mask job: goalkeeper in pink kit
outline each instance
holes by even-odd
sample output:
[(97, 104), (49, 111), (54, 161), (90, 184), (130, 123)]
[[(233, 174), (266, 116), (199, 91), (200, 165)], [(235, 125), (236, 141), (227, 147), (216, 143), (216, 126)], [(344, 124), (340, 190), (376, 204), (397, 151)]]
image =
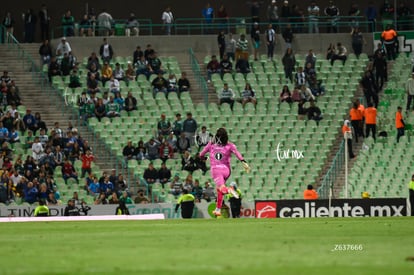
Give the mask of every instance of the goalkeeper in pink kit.
[(212, 177), (216, 184), (217, 196), (217, 206), (213, 213), (216, 217), (221, 215), (221, 208), (223, 201), (224, 194), (231, 193), (234, 197), (238, 198), (238, 195), (232, 187), (225, 187), (226, 180), (230, 177), (231, 171), (230, 165), (231, 155), (234, 154), (242, 162), (243, 166), (247, 173), (250, 172), (250, 168), (246, 161), (243, 158), (243, 157), (234, 144), (228, 141), (228, 136), (227, 131), (223, 128), (219, 128), (213, 140), (208, 143), (200, 153), (200, 157), (204, 157), (208, 152), (210, 156), (210, 168)]

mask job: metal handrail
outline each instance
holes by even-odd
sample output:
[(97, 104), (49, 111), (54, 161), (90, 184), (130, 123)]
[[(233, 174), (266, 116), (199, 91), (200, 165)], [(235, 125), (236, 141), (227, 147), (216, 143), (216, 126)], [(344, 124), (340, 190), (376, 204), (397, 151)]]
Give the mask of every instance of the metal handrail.
[(189, 48), (188, 52), (191, 66), (194, 73), (195, 78), (201, 89), (203, 94), (204, 100), (204, 102), (207, 108), (209, 102), (208, 101), (208, 87), (206, 81), (201, 72), (199, 64), (192, 48)]

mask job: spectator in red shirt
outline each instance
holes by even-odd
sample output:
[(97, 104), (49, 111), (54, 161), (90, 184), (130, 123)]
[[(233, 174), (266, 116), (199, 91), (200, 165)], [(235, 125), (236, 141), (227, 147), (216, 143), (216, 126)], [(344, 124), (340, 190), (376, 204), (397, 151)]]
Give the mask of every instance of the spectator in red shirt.
[(74, 178), (77, 182), (78, 185), (79, 183), (78, 176), (76, 171), (74, 167), (70, 161), (69, 159), (66, 159), (64, 164), (62, 168), (62, 175), (66, 185), (69, 178)]
[(84, 177), (86, 173), (90, 174), (92, 172), (91, 169), (91, 164), (95, 159), (94, 155), (92, 154), (90, 150), (87, 150), (86, 153), (81, 155), (82, 167), (81, 178), (85, 178)]

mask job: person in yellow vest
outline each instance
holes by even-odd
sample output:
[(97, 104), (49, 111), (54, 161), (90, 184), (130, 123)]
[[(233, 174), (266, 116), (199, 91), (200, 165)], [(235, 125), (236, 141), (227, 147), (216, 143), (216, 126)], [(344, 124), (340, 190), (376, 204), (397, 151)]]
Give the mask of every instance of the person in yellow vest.
[(242, 195), (241, 191), (237, 187), (237, 186), (236, 182), (231, 182), (230, 185), (235, 191), (238, 195), (238, 198), (235, 197), (231, 194), (230, 193), (226, 196), (230, 203), (230, 206), (232, 218), (240, 218), (241, 207)]
[(187, 219), (188, 219), (192, 218), (194, 207), (195, 197), (191, 194), (189, 192), (186, 188), (184, 188), (182, 194), (179, 198), (176, 205), (175, 210), (176, 214), (181, 205), (181, 214), (182, 218)]
[(317, 200), (319, 197), (318, 193), (314, 190), (312, 185), (308, 185), (306, 190), (304, 192), (303, 197), (304, 195), (304, 200)]
[(411, 216), (414, 216), (414, 175), (413, 173), (412, 178), (410, 182), (408, 188), (409, 186), (409, 198), (411, 209)]
[(381, 37), (381, 39), (385, 46), (388, 60), (395, 60), (396, 58), (396, 52), (397, 36), (398, 38), (397, 32), (393, 29), (391, 25), (387, 25), (386, 29), (382, 32)]
[(41, 217), (50, 216), (50, 212), (49, 209), (46, 204), (44, 200), (39, 200), (39, 205), (35, 208), (34, 212), (34, 216), (37, 217)]
[(125, 201), (124, 200), (120, 200), (122, 201), (119, 201), (119, 206), (116, 208), (115, 215), (130, 215), (128, 208), (126, 205)]

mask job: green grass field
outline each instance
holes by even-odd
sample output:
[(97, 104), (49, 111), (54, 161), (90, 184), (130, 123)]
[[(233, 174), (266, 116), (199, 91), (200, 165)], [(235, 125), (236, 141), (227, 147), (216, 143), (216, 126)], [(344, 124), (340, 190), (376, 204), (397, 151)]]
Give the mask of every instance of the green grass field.
[[(414, 219), (410, 217), (398, 218), (265, 219), (211, 220), (118, 221), (114, 222), (64, 222), (4, 223), (0, 224), (0, 274), (195, 274), (377, 274), (414, 274), (414, 261), (406, 261), (407, 256), (414, 256)], [(333, 251), (337, 245), (358, 245), (362, 250)]]

